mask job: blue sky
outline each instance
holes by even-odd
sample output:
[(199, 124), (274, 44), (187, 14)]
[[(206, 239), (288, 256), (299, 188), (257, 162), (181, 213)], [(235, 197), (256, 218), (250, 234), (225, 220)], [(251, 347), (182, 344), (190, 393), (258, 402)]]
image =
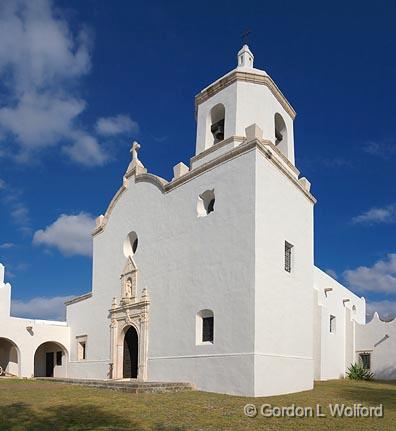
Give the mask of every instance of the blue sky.
[(250, 46), (255, 55), (255, 66), (268, 72), (297, 111), (295, 123), (295, 148), (298, 168), (312, 183), (312, 191), (318, 200), (315, 212), (315, 262), (369, 301), (370, 309), (376, 308), (384, 318), (396, 313), (396, 201), (394, 179), (396, 156), (395, 123), (396, 29), (396, 2), (333, 2), (328, 6), (314, 2), (245, 2), (208, 2), (54, 1), (6, 1), (0, 3), (0, 258), (7, 268), (6, 279), (13, 284), (14, 313), (42, 317), (59, 317), (65, 297), (89, 291), (91, 286), (90, 231), (94, 218), (104, 212), (121, 181), (129, 160), (130, 141), (136, 138), (142, 145), (140, 156), (149, 171), (170, 180), (173, 166), (180, 161), (187, 163), (195, 148), (194, 94), (234, 67), (243, 31), (251, 28)]

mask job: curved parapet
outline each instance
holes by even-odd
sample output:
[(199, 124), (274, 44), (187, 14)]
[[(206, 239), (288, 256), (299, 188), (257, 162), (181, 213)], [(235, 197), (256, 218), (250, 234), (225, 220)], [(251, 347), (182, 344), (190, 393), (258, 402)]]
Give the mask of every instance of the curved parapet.
[(149, 173), (145, 173), (139, 175), (135, 177), (135, 183), (144, 182), (149, 183), (157, 187), (161, 193), (165, 193), (165, 187), (168, 183), (167, 181), (160, 177)]
[(388, 324), (396, 323), (396, 317), (390, 320), (384, 320), (379, 316), (378, 312), (374, 312), (374, 313), (371, 319), (367, 323), (367, 325), (371, 324), (375, 324), (377, 322)]
[(165, 187), (168, 183), (166, 180), (158, 176), (145, 172), (138, 174), (134, 171), (129, 175), (125, 175), (122, 186), (118, 190), (111, 201), (104, 215), (100, 216), (96, 219), (97, 224), (92, 234), (94, 236), (99, 233), (103, 231), (112, 212), (123, 193), (128, 189), (129, 181), (134, 180), (134, 183), (148, 183), (154, 185), (161, 193), (165, 193)]

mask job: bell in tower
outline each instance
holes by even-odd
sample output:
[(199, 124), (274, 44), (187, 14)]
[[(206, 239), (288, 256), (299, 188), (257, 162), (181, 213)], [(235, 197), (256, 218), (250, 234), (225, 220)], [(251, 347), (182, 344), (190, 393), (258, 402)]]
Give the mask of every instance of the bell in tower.
[(211, 109), (210, 113), (210, 117), (211, 123), (210, 130), (213, 137), (213, 144), (216, 144), (224, 140), (225, 130), (225, 109), (224, 105), (220, 103), (216, 105)]
[(213, 134), (214, 140), (214, 144), (215, 144), (223, 140), (224, 140), (224, 119), (220, 119), (222, 120), (218, 121), (211, 126), (211, 133)]

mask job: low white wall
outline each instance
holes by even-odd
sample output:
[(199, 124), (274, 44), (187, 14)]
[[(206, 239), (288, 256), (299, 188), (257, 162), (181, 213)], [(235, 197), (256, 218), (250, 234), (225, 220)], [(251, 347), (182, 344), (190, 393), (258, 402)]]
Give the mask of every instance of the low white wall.
[[(50, 342), (56, 343), (63, 348), (67, 356), (69, 349), (69, 327), (63, 322), (48, 321), (10, 317), (11, 285), (8, 283), (4, 283), (4, 266), (0, 264), (0, 349), (3, 348), (0, 352), (0, 356), (5, 356), (6, 352), (4, 339), (9, 341), (16, 347), (11, 356), (12, 361), (9, 367), (9, 372), (22, 377), (30, 377), (34, 376), (34, 359), (36, 351), (43, 343)], [(67, 362), (65, 357), (65, 366), (60, 370), (55, 370), (64, 376), (67, 376)], [(17, 360), (15, 363), (15, 353), (16, 352)]]
[(366, 352), (371, 354), (371, 369), (376, 379), (396, 379), (396, 319), (389, 322), (381, 321), (377, 313), (375, 313), (373, 319), (365, 325), (356, 324), (356, 330), (355, 334), (356, 339), (355, 346), (356, 356), (355, 360), (359, 361), (359, 353)]
[[(314, 332), (315, 372), (315, 379), (322, 380), (344, 378), (347, 367), (354, 361), (354, 321), (364, 324), (366, 307), (364, 298), (360, 298), (327, 274), (315, 267), (314, 270), (314, 286), (317, 302), (314, 306), (315, 325), (320, 325), (320, 330), (317, 326)], [(330, 317), (331, 315), (336, 317), (334, 332), (330, 332)]]

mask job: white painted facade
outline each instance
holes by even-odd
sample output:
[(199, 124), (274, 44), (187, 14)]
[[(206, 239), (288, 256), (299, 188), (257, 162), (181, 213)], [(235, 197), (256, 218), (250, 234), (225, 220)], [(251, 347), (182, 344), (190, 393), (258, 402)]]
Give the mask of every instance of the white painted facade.
[[(9, 317), (10, 285), (0, 282), (0, 359), (10, 374), (29, 377), (35, 374), (33, 359), (37, 348), (45, 341), (53, 342), (37, 352), (36, 371), (44, 374), (45, 354), (61, 344), (66, 358), (61, 367), (54, 367), (54, 376), (104, 379), (130, 377), (153, 381), (187, 381), (202, 390), (249, 396), (273, 395), (311, 389), (314, 379), (320, 380), (344, 377), (346, 368), (355, 360), (359, 334), (364, 332), (365, 314), (365, 302), (314, 266), (313, 227), (315, 197), (311, 196), (309, 180), (301, 177), (294, 163), (293, 123), (295, 112), (270, 77), (263, 71), (253, 68), (253, 54), (245, 45), (238, 54), (238, 67), (196, 95), (197, 140), (196, 150), (189, 167), (181, 163), (174, 166), (174, 178), (170, 182), (149, 173), (138, 158), (139, 145), (133, 144), (132, 158), (119, 189), (104, 215), (98, 217), (93, 237), (93, 269), (92, 292), (68, 302), (66, 322), (43, 322)], [(8, 352), (4, 339), (11, 340), (18, 354)], [(329, 316), (335, 316), (335, 331), (329, 332)]]
[(361, 354), (369, 354), (371, 362), (370, 370), (374, 373), (375, 378), (396, 380), (396, 362), (395, 358), (396, 346), (396, 319), (388, 322), (381, 321), (377, 313), (375, 313), (373, 319), (365, 325), (361, 325), (357, 324), (355, 329), (356, 333), (356, 343), (355, 347), (356, 357), (356, 361)]
[(9, 283), (4, 283), (4, 266), (0, 263), (0, 366), (5, 373), (22, 377), (45, 376), (45, 371), (44, 367), (45, 361), (44, 357), (47, 352), (53, 352), (55, 361), (56, 352), (62, 352), (62, 364), (57, 366), (54, 362), (54, 377), (66, 377), (68, 365), (68, 353), (70, 350), (70, 328), (66, 322), (57, 322), (41, 320), (23, 319), (10, 316), (11, 287)]

